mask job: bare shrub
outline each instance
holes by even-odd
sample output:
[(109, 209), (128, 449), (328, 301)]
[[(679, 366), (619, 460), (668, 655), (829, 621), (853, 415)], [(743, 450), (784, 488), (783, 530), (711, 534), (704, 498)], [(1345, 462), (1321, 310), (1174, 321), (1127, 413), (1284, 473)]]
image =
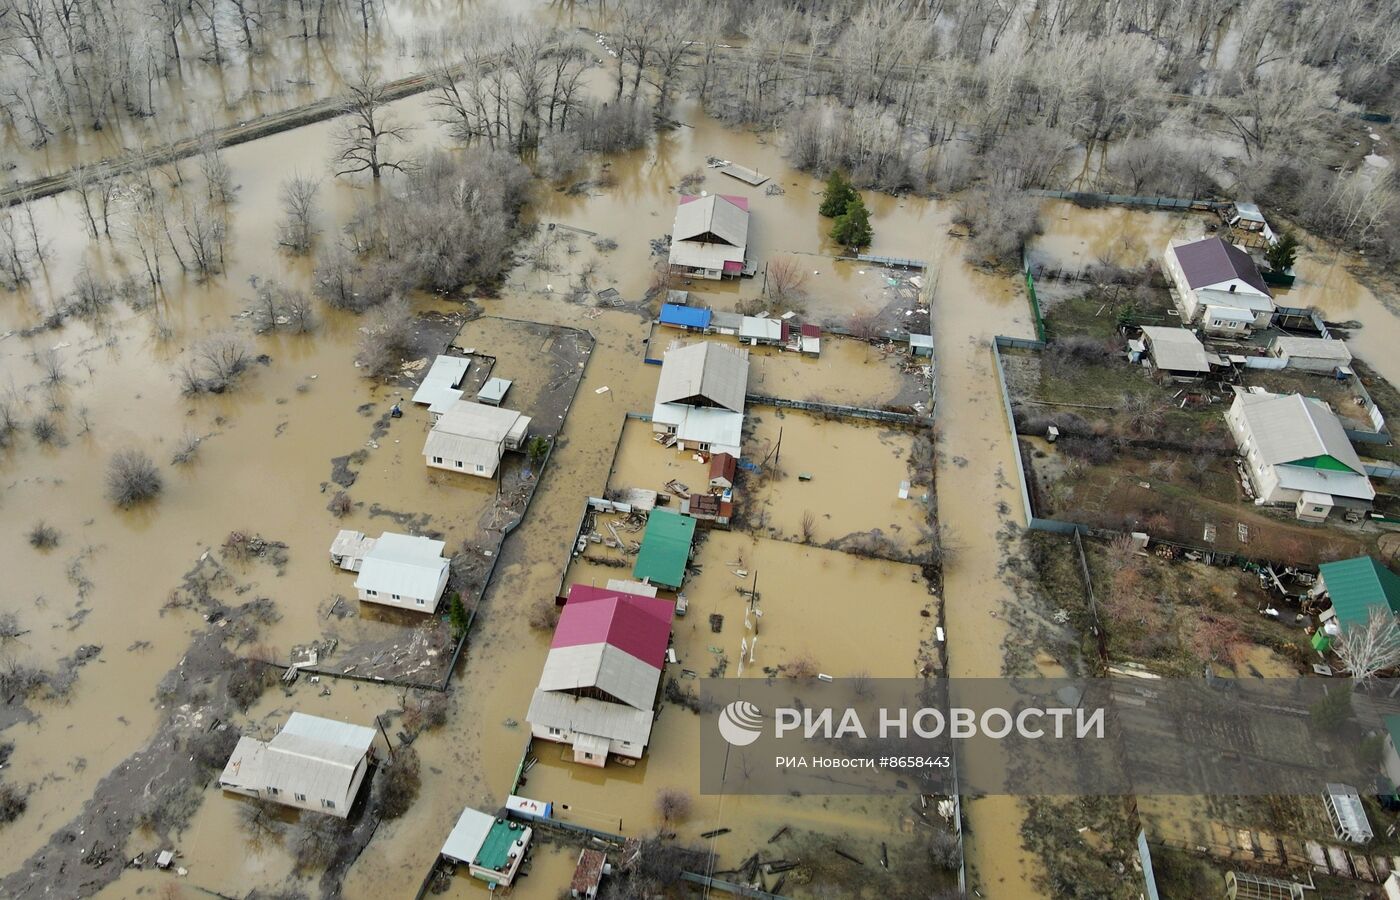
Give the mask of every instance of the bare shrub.
[(347, 845), (351, 834), (351, 826), (345, 821), (332, 816), (310, 812), (303, 812), (299, 820), (288, 835), (288, 843), (293, 853), (297, 870), (307, 872), (325, 869), (334, 861), (341, 848)]
[(0, 825), (11, 823), (20, 817), (27, 809), (27, 795), (11, 784), (0, 784)]
[[(27, 631), (22, 626), (17, 614), (12, 611), (0, 612), (0, 641), (12, 639), (22, 635)], [(4, 745), (0, 745), (0, 766), (4, 761)]]
[(279, 226), (279, 244), (297, 256), (309, 253), (315, 237), (316, 196), (319, 186), (318, 182), (310, 178), (295, 174), (281, 184), (280, 199), (283, 216)]
[(67, 306), (72, 313), (80, 318), (89, 319), (95, 318), (103, 314), (109, 309), (116, 297), (116, 291), (112, 284), (94, 275), (85, 263), (75, 276), (73, 288), (67, 299)]
[(226, 688), (227, 695), (239, 710), (246, 712), (276, 680), (275, 670), (257, 659), (240, 659), (233, 664), (229, 673)]
[(540, 597), (531, 605), (528, 617), (528, 622), (531, 628), (542, 631), (552, 631), (556, 626), (560, 617), (560, 609), (552, 598)]
[(792, 256), (783, 256), (771, 260), (765, 267), (764, 291), (769, 298), (777, 302), (788, 303), (801, 301), (806, 295), (807, 270), (800, 260)]
[(56, 529), (40, 519), (29, 531), (27, 538), (30, 545), (38, 549), (52, 549), (60, 543), (60, 533)]
[(335, 517), (339, 518), (343, 517), (351, 512), (353, 508), (353, 503), (349, 494), (343, 490), (335, 492), (335, 493), (329, 502), (327, 508)]
[(262, 798), (248, 798), (241, 803), (238, 809), (238, 818), (240, 826), (247, 832), (255, 846), (268, 839), (274, 839), (283, 832), (285, 825), (280, 816), (282, 807), (274, 801)]
[(52, 348), (45, 348), (34, 353), (33, 358), (34, 363), (41, 370), (43, 384), (52, 387), (62, 384), (66, 379), (65, 365), (58, 351)]
[(209, 336), (196, 344), (176, 372), (183, 391), (188, 394), (209, 393), (222, 393), (232, 387), (251, 365), (254, 359), (252, 347), (245, 338), (238, 334), (229, 332)]
[(408, 811), (417, 797), (421, 783), (420, 761), (417, 752), (410, 746), (402, 746), (394, 754), (393, 760), (379, 770), (375, 780), (373, 798), (376, 810), (381, 818), (390, 820), (398, 818)]
[(812, 543), (814, 539), (816, 519), (816, 514), (810, 510), (806, 510), (803, 514), (800, 526), (800, 542), (804, 544), (808, 544)]
[(207, 769), (221, 769), (233, 753), (239, 739), (239, 732), (231, 726), (223, 725), (193, 737), (189, 742), (189, 748), (195, 761)]
[(446, 723), (448, 716), (448, 697), (443, 693), (434, 691), (422, 693), (406, 700), (401, 720), (406, 730), (414, 734), (420, 731), (437, 729)]
[(356, 360), (366, 376), (374, 378), (383, 378), (394, 372), (401, 363), (410, 343), (412, 324), (412, 309), (405, 299), (399, 298), (383, 305), (374, 310), (363, 327), (359, 350)]
[(30, 426), (31, 434), (38, 443), (48, 446), (63, 443), (62, 433), (57, 422), (52, 416), (45, 414), (37, 417), (31, 421)]
[(808, 680), (816, 677), (820, 670), (817, 661), (809, 654), (802, 654), (783, 664), (780, 667), (784, 674), (791, 678), (801, 680)]
[(536, 154), (536, 170), (541, 178), (554, 183), (563, 182), (573, 176), (578, 170), (583, 158), (578, 137), (570, 132), (554, 132), (544, 137), (541, 141)]
[(107, 496), (118, 506), (124, 509), (151, 501), (159, 495), (163, 487), (163, 479), (153, 460), (145, 451), (133, 448), (117, 451), (110, 459), (107, 474)]
[(686, 819), (691, 815), (694, 804), (692, 796), (687, 792), (681, 789), (672, 787), (658, 789), (654, 803), (654, 807), (658, 818), (664, 826), (670, 827)]
[(187, 429), (176, 442), (171, 459), (171, 465), (186, 465), (192, 463), (197, 456), (202, 440), (200, 436)]
[(1021, 250), (1027, 239), (1041, 231), (1039, 203), (1026, 193), (997, 191), (983, 185), (964, 193), (957, 203), (953, 220), (968, 229), (970, 236), (966, 256), (970, 262), (988, 267), (1011, 266), (1019, 264)]
[(8, 447), (20, 426), (20, 420), (18, 414), (18, 401), (9, 393), (0, 395), (0, 449)]
[(930, 862), (938, 868), (951, 871), (957, 869), (962, 863), (962, 852), (958, 836), (947, 830), (938, 829), (933, 831), (928, 837), (927, 846), (927, 852)]

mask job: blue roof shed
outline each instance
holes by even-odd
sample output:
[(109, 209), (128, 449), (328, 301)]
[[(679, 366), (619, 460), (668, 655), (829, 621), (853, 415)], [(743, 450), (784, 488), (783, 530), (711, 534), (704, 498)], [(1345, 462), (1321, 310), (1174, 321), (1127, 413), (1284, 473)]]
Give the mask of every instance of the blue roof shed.
[(698, 330), (709, 328), (712, 312), (709, 308), (687, 306), (667, 303), (662, 305), (660, 316), (660, 324), (676, 327)]

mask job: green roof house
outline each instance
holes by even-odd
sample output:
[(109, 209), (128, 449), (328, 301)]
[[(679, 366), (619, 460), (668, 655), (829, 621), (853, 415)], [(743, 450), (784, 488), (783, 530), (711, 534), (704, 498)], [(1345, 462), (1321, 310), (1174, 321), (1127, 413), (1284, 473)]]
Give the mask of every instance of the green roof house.
[(650, 513), (638, 557), (633, 570), (633, 578), (671, 589), (679, 589), (683, 583), (687, 564), (689, 560), (697, 521), (670, 510), (657, 508)]
[(1333, 612), (1338, 625), (1344, 629), (1364, 625), (1368, 620), (1373, 609), (1388, 609), (1392, 614), (1400, 613), (1400, 577), (1370, 556), (1363, 556), (1350, 559), (1322, 564), (1319, 568), (1321, 584), (1331, 599)]

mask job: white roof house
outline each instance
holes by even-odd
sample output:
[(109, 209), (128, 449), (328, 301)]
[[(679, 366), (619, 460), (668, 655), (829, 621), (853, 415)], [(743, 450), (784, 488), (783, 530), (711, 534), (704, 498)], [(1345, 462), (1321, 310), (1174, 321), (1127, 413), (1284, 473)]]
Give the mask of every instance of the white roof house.
[(365, 557), (375, 545), (375, 539), (368, 537), (362, 532), (342, 528), (337, 534), (330, 547), (330, 558), (334, 564), (347, 571), (359, 571)]
[(1351, 364), (1353, 356), (1343, 341), (1318, 337), (1278, 336), (1273, 339), (1268, 348), (1269, 355), (1286, 359), (1288, 367), (1313, 371), (1331, 371)]
[(1322, 497), (1332, 500), (1332, 505), (1368, 508), (1376, 494), (1361, 462), (1337, 417), (1324, 402), (1298, 394), (1283, 395), (1239, 390), (1226, 418), (1246, 460), (1260, 503), (1299, 503), (1305, 494), (1314, 495), (1307, 501), (1320, 506)]
[(756, 343), (767, 343), (774, 344), (781, 343), (783, 339), (783, 324), (780, 320), (767, 317), (744, 316), (741, 321), (739, 335), (740, 341), (750, 341)]
[(713, 194), (702, 197), (683, 197), (678, 205), (672, 231), (672, 242), (669, 257), (670, 264), (684, 269), (697, 276), (714, 279), (741, 274), (745, 262), (749, 221), (748, 202), (742, 197)]
[(653, 431), (673, 433), (683, 448), (729, 453), (737, 458), (740, 453), (749, 363), (747, 351), (707, 341), (669, 350), (665, 353), (652, 416)]
[(427, 465), (489, 478), (494, 476), (505, 450), (518, 450), (523, 444), (531, 419), (516, 411), (466, 400), (457, 400), (434, 424), (425, 443), (423, 451)]
[(458, 400), (464, 396), (460, 386), (470, 367), (470, 359), (461, 357), (438, 355), (411, 399), (413, 403), (428, 405), (430, 414), (438, 417), (445, 412)]
[(1174, 374), (1188, 376), (1209, 374), (1211, 357), (1195, 334), (1188, 329), (1177, 327), (1144, 326), (1141, 330), (1152, 361), (1156, 368)]
[(442, 556), (445, 542), (427, 538), (384, 532), (364, 558), (355, 584), (361, 600), (430, 613), (435, 611), (450, 575), (450, 560)]
[(220, 776), (220, 785), (223, 789), (249, 796), (269, 799), (287, 805), (324, 812), (342, 818), (348, 816), (367, 769), (369, 755), (376, 732), (371, 728), (306, 714), (294, 712), (276, 736), (267, 742), (248, 737), (241, 737)]

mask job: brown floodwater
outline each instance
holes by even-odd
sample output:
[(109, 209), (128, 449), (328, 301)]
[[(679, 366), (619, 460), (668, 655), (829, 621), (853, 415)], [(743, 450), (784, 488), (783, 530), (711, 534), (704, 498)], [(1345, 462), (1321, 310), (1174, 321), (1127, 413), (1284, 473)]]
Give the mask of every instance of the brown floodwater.
[[(325, 173), (330, 125), (325, 123), (227, 150), (241, 192), (233, 210), (227, 274), (206, 285), (173, 277), (166, 304), (138, 314), (119, 308), (100, 326), (76, 322), (32, 338), (0, 337), (0, 383), (24, 396), (26, 420), (57, 404), (67, 444), (43, 448), (27, 435), (0, 457), (0, 566), (28, 633), (3, 651), (48, 667), (83, 643), (102, 643), (103, 655), (83, 668), (69, 698), (33, 704), (41, 719), (5, 732), (17, 745), (6, 779), (39, 787), (20, 826), (6, 829), (7, 861), (22, 861), (77, 812), (103, 775), (146, 742), (165, 713), (149, 698), (203, 623), (193, 612), (160, 610), (186, 569), (233, 530), (251, 530), (290, 545), (285, 574), (254, 566), (244, 574), (283, 614), (264, 639), (279, 649), (333, 632), (345, 641), (385, 634), (384, 622), (324, 619), (330, 596), (347, 591), (349, 577), (327, 565), (325, 550), (338, 526), (377, 532), (394, 525), (368, 514), (369, 505), (422, 514), (454, 544), (468, 535), (491, 496), (485, 486), (429, 476), (417, 456), (426, 416), (414, 408), (371, 447), (367, 402), (377, 418), (400, 393), (358, 378), (353, 362), (358, 321), (322, 309), (316, 334), (255, 338), (272, 363), (254, 368), (237, 391), (220, 397), (183, 398), (170, 374), (175, 360), (200, 336), (236, 325), (253, 275), (307, 287), (308, 267), (273, 252), (277, 184), (294, 171)], [(453, 690), (450, 724), (417, 740), (426, 775), (423, 795), (405, 817), (382, 827), (345, 882), (348, 897), (393, 896), (418, 883), (462, 806), (501, 803), (526, 743), (523, 718), (548, 642), (527, 624), (530, 605), (570, 581), (616, 577), (618, 570), (591, 562), (565, 567), (584, 498), (620, 484), (692, 477), (704, 467), (652, 443), (646, 428), (627, 427), (616, 471), (609, 477), (625, 411), (649, 411), (656, 375), (640, 358), (649, 327), (637, 314), (564, 301), (586, 265), (597, 265), (594, 281), (637, 301), (651, 278), (650, 240), (669, 231), (678, 178), (720, 155), (770, 173), (785, 193), (775, 196), (710, 171), (700, 187), (752, 198), (756, 255), (792, 254), (810, 262), (807, 313), (835, 319), (888, 302), (879, 271), (833, 260), (816, 207), (820, 184), (785, 167), (777, 141), (723, 128), (683, 105), (677, 116), (691, 124), (661, 136), (654, 147), (609, 160), (614, 186), (577, 196), (543, 190), (532, 216), (593, 231), (619, 245), (604, 253), (582, 238), (545, 268), (518, 267), (499, 297), (480, 301), (488, 314), (586, 328), (599, 340), (535, 502), (506, 550)], [(1000, 675), (1005, 605), (1017, 602), (999, 572), (1006, 552), (996, 531), (1019, 520), (1009, 433), (996, 389), (988, 343), (994, 333), (1030, 335), (1029, 313), (1016, 280), (969, 270), (948, 230), (948, 207), (915, 199), (871, 196), (875, 253), (929, 259), (939, 374), (937, 497), (943, 541), (950, 551), (942, 598), (952, 675)], [(931, 596), (915, 568), (741, 534), (716, 533), (699, 552), (705, 573), (686, 588), (692, 611), (676, 631), (682, 667), (705, 674), (727, 656), (726, 675), (737, 675), (744, 606), (735, 569), (759, 570), (765, 628), (746, 677), (808, 653), (830, 674), (911, 675), (928, 649)], [(908, 445), (872, 427), (811, 422), (763, 409), (757, 438), (784, 423), (786, 480), (772, 489), (775, 518), (821, 508), (818, 540), (846, 526), (909, 526), (918, 502), (895, 499)], [(581, 770), (542, 751), (525, 792), (566, 802), (580, 821), (637, 834), (655, 826), (651, 802), (660, 786), (692, 787), (699, 718), (668, 706), (647, 760), (634, 769)], [(899, 800), (701, 797), (681, 836), (730, 826), (712, 849), (733, 863), (783, 823), (843, 835), (865, 847), (906, 833)], [(236, 826), (237, 801), (211, 791), (178, 842), (193, 885), (226, 892), (278, 884), (291, 868), (284, 847), (250, 848)], [(36, 214), (52, 255), (33, 290), (0, 297), (0, 335), (32, 325), (71, 284), (81, 263), (116, 273), (131, 267), (109, 246), (90, 247), (71, 197), (37, 203)], [(830, 341), (831, 355), (812, 361), (760, 354), (756, 372), (764, 391), (823, 393), (862, 403), (890, 397), (901, 376), (878, 352)], [(993, 797), (968, 804), (975, 882), (989, 898), (1033, 896), (1034, 864), (1019, 847), (1020, 806)], [(1400, 327), (1385, 306), (1328, 258), (1309, 251), (1300, 263), (1300, 284), (1330, 316), (1363, 321), (1351, 343), (1385, 373), (1400, 375), (1378, 349)], [(1147, 247), (1180, 227), (1164, 214), (1075, 211), (1040, 240), (1070, 256), (1128, 253), (1122, 232), (1136, 229)], [(399, 705), (398, 691), (305, 680), (289, 696), (274, 688), (251, 710), (247, 722), (267, 729), (294, 707), (360, 721)], [(149, 509), (120, 514), (101, 499), (107, 454), (127, 444), (147, 448), (163, 466), (166, 493)], [(370, 454), (351, 493), (363, 506), (341, 521), (326, 511), (329, 459), (364, 447)], [(326, 179), (321, 224), (329, 233), (370, 187)], [(554, 897), (571, 856), (551, 851), (518, 889), (522, 896)], [(394, 104), (397, 115), (419, 124), (418, 147), (446, 145), (421, 97)], [(55, 346), (67, 363), (67, 382), (50, 398), (30, 353)], [(748, 282), (691, 286), (700, 301), (725, 309), (759, 289)], [(186, 429), (208, 437), (192, 467), (164, 467), (175, 439)], [(525, 365), (539, 345), (485, 332), (504, 365)], [(46, 554), (30, 549), (23, 535), (41, 517), (62, 531), (62, 544)], [(160, 876), (129, 872), (105, 895), (126, 896)], [(874, 616), (847, 601), (873, 585), (883, 600)], [(816, 608), (832, 628), (798, 627)], [(726, 614), (724, 632), (709, 633), (710, 611)], [(845, 455), (859, 459), (858, 478), (845, 482)], [(137, 834), (126, 849), (149, 850), (155, 839)], [(153, 337), (156, 320), (171, 328), (169, 341)], [(818, 476), (804, 486), (791, 474), (806, 468)], [(805, 488), (820, 499), (792, 501)], [(451, 308), (419, 297), (422, 308)]]

